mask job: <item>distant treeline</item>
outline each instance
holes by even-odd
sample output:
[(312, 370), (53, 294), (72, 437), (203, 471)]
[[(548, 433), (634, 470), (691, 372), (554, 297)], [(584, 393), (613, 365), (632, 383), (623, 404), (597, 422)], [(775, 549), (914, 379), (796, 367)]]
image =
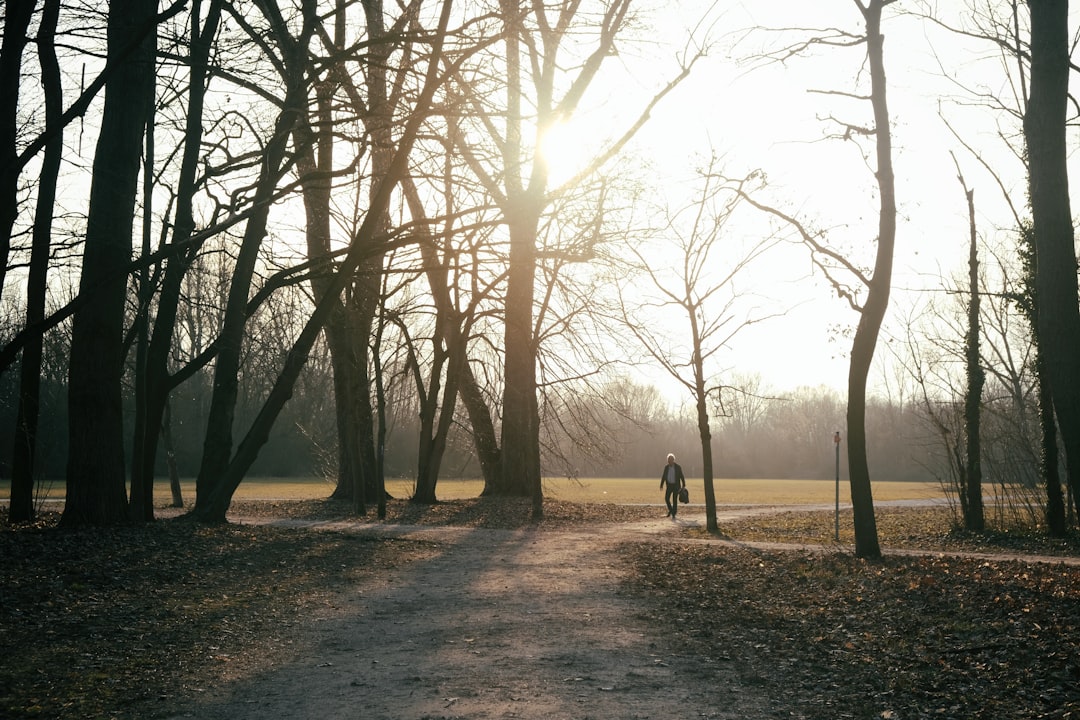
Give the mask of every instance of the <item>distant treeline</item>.
[[(658, 477), (668, 451), (676, 454), (689, 475), (701, 476), (700, 445), (692, 408), (679, 408), (652, 386), (620, 382), (570, 395), (575, 406), (546, 407), (543, 424), (544, 474), (550, 476), (593, 477)], [(717, 477), (751, 478), (832, 478), (837, 468), (833, 433), (844, 428), (844, 399), (835, 391), (821, 386), (772, 395), (746, 394), (728, 399), (717, 411), (712, 432)], [(329, 362), (316, 355), (250, 473), (259, 476), (333, 475), (337, 466), (336, 430)], [(868, 452), (876, 480), (932, 480), (937, 476), (939, 451), (919, 409), (878, 399), (867, 408)], [(199, 468), (211, 378), (207, 371), (186, 382), (171, 399), (169, 433), (179, 475), (192, 477)], [(43, 385), (42, 431), (39, 435), (42, 478), (63, 479), (67, 458), (66, 390), (59, 371)], [(415, 477), (419, 425), (415, 397), (400, 391), (388, 409), (385, 465), (387, 477)], [(480, 472), (465, 418), (451, 434), (442, 478), (478, 477)], [(16, 373), (0, 375), (0, 474), (9, 478), (13, 435)], [(237, 423), (248, 424), (264, 389), (255, 377), (245, 379)], [(156, 465), (160, 477), (168, 472), (163, 448)], [(841, 472), (846, 462), (845, 452), (840, 453)]]

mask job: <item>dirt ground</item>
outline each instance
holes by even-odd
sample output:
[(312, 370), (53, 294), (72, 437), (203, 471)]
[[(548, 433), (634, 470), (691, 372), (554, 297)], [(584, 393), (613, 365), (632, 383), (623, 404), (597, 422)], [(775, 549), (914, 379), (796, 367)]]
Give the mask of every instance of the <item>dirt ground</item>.
[(268, 499), (236, 503), (227, 526), (167, 521), (133, 526), (59, 530), (57, 512), (0, 534), (0, 718), (162, 720), (233, 718), (681, 718), (694, 717), (803, 720), (1080, 718), (1080, 534), (1053, 539), (1033, 526), (999, 526), (977, 535), (959, 530), (948, 507), (883, 506), (876, 515), (886, 558), (866, 562), (850, 553), (851, 512), (842, 516), (841, 540), (833, 541), (834, 513), (805, 507), (726, 506), (718, 509), (721, 533), (705, 533), (701, 506), (681, 509), (678, 523), (663, 518), (663, 506), (546, 502), (543, 520), (530, 520), (528, 499), (468, 499), (427, 506), (392, 500), (382, 521), (356, 515), (342, 501)]
[(171, 719), (229, 720), (373, 718), (434, 719), (520, 718), (622, 720), (641, 718), (771, 718), (788, 716), (752, 687), (742, 687), (732, 663), (685, 652), (668, 631), (672, 621), (663, 607), (647, 607), (624, 589), (629, 570), (615, 551), (625, 541), (653, 542), (659, 554), (679, 526), (699, 524), (705, 519), (685, 513), (676, 523), (667, 519), (566, 531), (502, 530), (437, 527), (325, 525), (329, 529), (391, 534), (433, 541), (436, 550), (429, 559), (408, 564), (372, 584), (345, 589), (313, 622), (305, 622), (287, 651), (271, 660), (269, 670), (253, 677), (209, 687), (187, 710)]

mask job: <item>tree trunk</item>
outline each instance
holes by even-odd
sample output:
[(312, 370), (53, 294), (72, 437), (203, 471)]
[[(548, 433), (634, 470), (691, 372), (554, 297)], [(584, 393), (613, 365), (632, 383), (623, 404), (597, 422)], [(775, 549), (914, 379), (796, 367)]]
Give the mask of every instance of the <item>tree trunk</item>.
[[(306, 216), (306, 237), (308, 257), (313, 261), (322, 261), (312, 274), (311, 285), (315, 297), (323, 297), (330, 283), (331, 262), (331, 204), (334, 151), (334, 132), (332, 112), (333, 82), (322, 81), (316, 84), (317, 115), (313, 124), (304, 117), (296, 128), (297, 165), (301, 178)], [(332, 366), (338, 448), (338, 463), (336, 485), (332, 496), (339, 499), (351, 499), (357, 486), (356, 475), (360, 468), (355, 407), (356, 401), (352, 393), (353, 373), (346, 309), (339, 296), (331, 310), (324, 332), (329, 348)]]
[(881, 555), (874, 512), (871, 482), (866, 452), (865, 410), (867, 381), (880, 329), (889, 301), (896, 230), (896, 205), (894, 177), (891, 154), (891, 133), (886, 94), (886, 85), (881, 28), (881, 11), (887, 0), (871, 0), (866, 6), (859, 4), (866, 23), (867, 56), (870, 72), (877, 166), (876, 175), (879, 192), (879, 222), (875, 265), (853, 341), (849, 368), (847, 417), (849, 478), (853, 508), (856, 556), (875, 559)]
[[(1049, 379), (1039, 343), (1038, 320), (1039, 303), (1036, 288), (1034, 238), (1030, 227), (1022, 224), (1020, 230), (1020, 254), (1024, 273), (1021, 292), (1017, 300), (1018, 305), (1026, 317), (1032, 330), (1032, 340), (1034, 348), (1034, 364), (1040, 436), (1038, 460), (1040, 474), (1045, 484), (1047, 496), (1045, 516), (1049, 533), (1055, 537), (1065, 536), (1068, 524), (1066, 514), (1067, 506), (1062, 487), (1059, 469), (1058, 431)], [(1026, 406), (1021, 398), (1017, 402), (1019, 412), (1023, 412)], [(1015, 397), (1023, 397), (1018, 390)]]
[[(376, 412), (369, 367), (371, 355), (370, 343), (379, 301), (379, 282), (372, 275), (381, 275), (382, 254), (378, 252), (378, 260), (363, 262), (357, 272), (359, 279), (353, 282), (351, 302), (346, 308), (350, 315), (349, 327), (350, 357), (349, 379), (353, 401), (354, 441), (356, 445), (359, 464), (354, 473), (354, 508), (357, 513), (364, 514), (368, 503), (377, 502), (380, 483), (376, 475), (376, 456), (374, 440), (376, 429)], [(371, 242), (360, 240), (359, 245), (372, 251)]]
[(151, 103), (155, 66), (154, 0), (117, 0), (109, 5), (108, 52), (111, 58), (136, 39), (139, 45), (107, 82), (101, 129), (96, 149), (79, 293), (93, 295), (92, 300), (74, 314), (69, 371), (69, 455), (67, 473), (67, 500), (62, 518), (63, 525), (110, 524), (125, 520), (127, 512), (121, 392), (123, 325), (127, 276), (117, 271), (131, 263), (134, 206), (143, 133)]
[[(137, 284), (137, 305), (134, 322), (135, 345), (134, 376), (135, 425), (146, 427), (148, 422), (148, 356), (150, 308), (154, 293), (152, 285), (150, 268), (144, 265), (135, 276)], [(152, 212), (154, 183), (155, 139), (155, 125), (154, 90), (151, 89), (151, 108), (148, 113), (145, 134), (145, 152), (143, 158), (143, 200), (141, 256), (145, 258), (151, 254)], [(135, 468), (139, 466), (133, 450), (132, 478), (129, 494), (129, 513), (133, 521), (152, 521), (154, 517), (153, 500), (154, 472), (152, 462), (150, 474), (137, 473)], [(161, 423), (148, 429), (157, 438)]]
[(324, 330), (331, 353), (331, 363), (334, 375), (335, 418), (338, 441), (338, 475), (332, 497), (336, 499), (352, 500), (356, 488), (360, 486), (359, 475), (361, 468), (358, 425), (355, 408), (357, 402), (352, 391), (353, 386), (351, 348), (347, 335), (348, 331), (345, 308), (338, 300), (339, 307), (333, 311)]
[(536, 256), (535, 243), (535, 222), (529, 222), (530, 212), (525, 219), (510, 222), (510, 240), (511, 244), (505, 310), (504, 350), (505, 368), (503, 401), (501, 475), (496, 495), (530, 497), (539, 481), (539, 429), (534, 421), (538, 414), (536, 391), (536, 345), (533, 330), (533, 312)]
[(222, 329), (218, 338), (213, 388), (204, 441), (202, 458), (196, 481), (195, 512), (200, 511), (202, 505), (220, 494), (217, 487), (229, 469), (233, 446), (233, 425), (238, 394), (240, 362), (247, 318), (247, 305), (259, 251), (266, 234), (267, 220), (279, 179), (284, 171), (289, 139), (305, 105), (306, 43), (298, 39), (288, 42), (283, 23), (274, 23), (281, 43), (291, 45), (283, 50), (286, 93), (272, 136), (267, 144), (251, 202), (255, 209), (248, 220), (241, 245), (238, 249), (228, 295)]
[(501, 452), (491, 414), (471, 365), (467, 361), (463, 368), (462, 377), (459, 389), (459, 396), (469, 418), (472, 436), (484, 482), (483, 496), (494, 494), (501, 475)]
[(1065, 505), (1058, 468), (1059, 458), (1057, 442), (1057, 424), (1054, 417), (1053, 400), (1041, 355), (1036, 348), (1035, 366), (1038, 386), (1037, 391), (1040, 431), (1040, 447), (1039, 464), (1047, 493), (1047, 503), (1045, 515), (1049, 534), (1054, 537), (1063, 537), (1066, 533)]
[(182, 489), (175, 454), (172, 436), (171, 413), (171, 406), (167, 401), (161, 424), (161, 434), (162, 442), (165, 453), (172, 501), (171, 508), (183, 508), (183, 502)]
[(0, 105), (0, 210), (0, 293), (3, 292), (9, 260), (11, 236), (18, 213), (18, 180), (20, 172), (17, 148), (18, 122), (17, 111), (21, 80), (23, 52), (27, 43), (29, 26), (36, 2), (32, 0), (7, 0), (4, 16), (3, 40), (0, 49), (0, 95), (4, 100)]
[[(288, 354), (284, 366), (267, 399), (221, 479), (214, 487), (212, 496), (202, 505), (193, 510), (192, 516), (199, 521), (215, 523), (225, 522), (227, 511), (235, 491), (269, 435), (269, 431), (292, 391), (293, 386), (336, 301), (371, 249), (360, 243), (355, 243), (342, 261), (323, 298), (318, 298), (316, 308)], [(375, 237), (375, 228), (382, 222), (397, 180), (406, 172), (408, 157), (437, 85), (437, 69), (441, 60), (441, 39), (445, 37), (452, 3), (447, 0), (442, 8), (437, 32), (433, 36), (432, 58), (426, 72), (425, 85), (418, 98), (414, 113), (409, 117), (386, 173), (378, 180), (371, 204), (359, 231), (359, 237)]]
[[(26, 326), (30, 327), (42, 321), (45, 315), (52, 224), (58, 177), (63, 153), (62, 114), (62, 91), (60, 70), (55, 51), (55, 33), (59, 12), (59, 0), (47, 0), (43, 8), (37, 42), (45, 106), (46, 131), (51, 136), (45, 147), (38, 187), (38, 195), (34, 218), (30, 263), (27, 278)], [(33, 490), (36, 476), (43, 337), (36, 333), (24, 347), (21, 358), (19, 400), (12, 457), (12, 471), (9, 522), (31, 521), (34, 517)]]
[(707, 531), (711, 533), (719, 532), (716, 510), (710, 423), (707, 406), (707, 395), (704, 374), (704, 359), (700, 346), (700, 334), (695, 316), (691, 312), (690, 323), (693, 328), (695, 347), (694, 366), (697, 421), (702, 454), (704, 489), (706, 502)]
[[(372, 353), (379, 353), (380, 349), (374, 341), (376, 314), (382, 306), (381, 291), (384, 258), (382, 253), (369, 253), (369, 257), (362, 263), (353, 289), (354, 335), (354, 377), (355, 403), (361, 472), (359, 477), (363, 502), (378, 503), (384, 491), (383, 479), (377, 476), (380, 466), (377, 456), (375, 438), (377, 430), (375, 402), (370, 371)], [(371, 139), (372, 179), (369, 191), (369, 214), (379, 207), (375, 201), (394, 157), (393, 112), (387, 92), (387, 77), (392, 47), (386, 36), (383, 0), (362, 0), (370, 41), (366, 81), (368, 111), (365, 121)], [(376, 246), (383, 243), (388, 224), (387, 206), (378, 209), (369, 233), (360, 236), (362, 242)]]
[(541, 198), (523, 187), (522, 86), (520, 48), (519, 6), (505, 0), (501, 4), (504, 15), (506, 48), (507, 104), (506, 134), (502, 162), (505, 173), (506, 199), (504, 211), (509, 232), (510, 245), (504, 317), (504, 379), (500, 476), (492, 493), (503, 496), (535, 497), (535, 487), (540, 485), (539, 452), (539, 429), (533, 421), (538, 415), (536, 392), (536, 344), (533, 331), (533, 315), (536, 263), (536, 232), (541, 205)]
[[(164, 424), (168, 408), (168, 398), (174, 384), (169, 375), (169, 361), (184, 279), (199, 247), (189, 247), (165, 259), (155, 318), (145, 359), (145, 392), (141, 417), (137, 418), (133, 432), (132, 485), (137, 486), (153, 482), (159, 439), (164, 439)], [(192, 3), (191, 22), (190, 74), (184, 148), (176, 189), (177, 197), (172, 239), (174, 245), (187, 241), (195, 231), (193, 208), (196, 180), (201, 155), (202, 123), (208, 60), (221, 15), (221, 0), (210, 0), (205, 17), (202, 21), (202, 1), (196, 0)], [(174, 490), (174, 507), (178, 494)]]
[(1030, 38), (1031, 64), (1030, 96), (1023, 122), (1028, 157), (1029, 186), (1035, 253), (1035, 283), (1038, 306), (1036, 330), (1067, 459), (1068, 481), (1075, 502), (1080, 503), (1080, 477), (1072, 470), (1080, 464), (1080, 309), (1078, 305), (1077, 267), (1069, 192), (1067, 165), (1066, 119), (1070, 68), (1067, 0), (1029, 1), (1031, 20)]
[(985, 529), (984, 509), (982, 497), (981, 446), (981, 396), (986, 376), (981, 365), (980, 348), (980, 297), (978, 271), (977, 236), (975, 219), (974, 192), (965, 188), (969, 218), (969, 297), (965, 351), (967, 386), (965, 394), (966, 478), (965, 528), (970, 531), (981, 532)]

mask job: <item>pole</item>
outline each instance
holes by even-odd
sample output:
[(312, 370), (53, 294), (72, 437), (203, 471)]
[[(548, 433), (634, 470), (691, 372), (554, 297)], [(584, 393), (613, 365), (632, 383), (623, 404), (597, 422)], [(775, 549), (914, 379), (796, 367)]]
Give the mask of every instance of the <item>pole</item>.
[(840, 432), (836, 431), (834, 435), (836, 477), (835, 492), (835, 540), (839, 542), (839, 519), (840, 487), (839, 457), (840, 443)]

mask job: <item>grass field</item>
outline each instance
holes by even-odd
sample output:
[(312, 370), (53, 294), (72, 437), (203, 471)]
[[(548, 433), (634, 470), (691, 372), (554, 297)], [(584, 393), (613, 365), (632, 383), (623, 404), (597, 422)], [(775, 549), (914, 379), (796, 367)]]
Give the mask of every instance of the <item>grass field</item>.
[[(725, 479), (713, 481), (717, 504), (821, 504), (835, 502), (836, 480)], [(663, 504), (663, 495), (658, 478), (589, 478), (577, 480), (550, 478), (544, 481), (545, 497), (572, 502), (630, 504)], [(243, 481), (234, 499), (314, 499), (328, 497), (334, 486), (322, 478), (254, 478)], [(941, 486), (935, 482), (878, 482), (872, 486), (875, 501), (916, 500), (944, 497)], [(441, 480), (437, 486), (437, 498), (447, 500), (478, 497), (484, 484), (478, 480)], [(395, 480), (387, 481), (388, 490), (394, 497), (407, 498), (413, 494), (413, 480)], [(687, 482), (692, 505), (705, 503), (702, 478), (690, 478)], [(155, 488), (155, 499), (160, 505), (171, 498), (167, 482), (158, 482)], [(185, 481), (181, 484), (185, 504), (191, 504), (195, 494), (193, 481)], [(49, 489), (48, 498), (63, 499), (64, 483), (58, 480)], [(840, 501), (845, 504), (851, 502), (847, 480), (840, 480)], [(0, 500), (9, 499), (9, 484), (4, 480), (0, 484)]]

